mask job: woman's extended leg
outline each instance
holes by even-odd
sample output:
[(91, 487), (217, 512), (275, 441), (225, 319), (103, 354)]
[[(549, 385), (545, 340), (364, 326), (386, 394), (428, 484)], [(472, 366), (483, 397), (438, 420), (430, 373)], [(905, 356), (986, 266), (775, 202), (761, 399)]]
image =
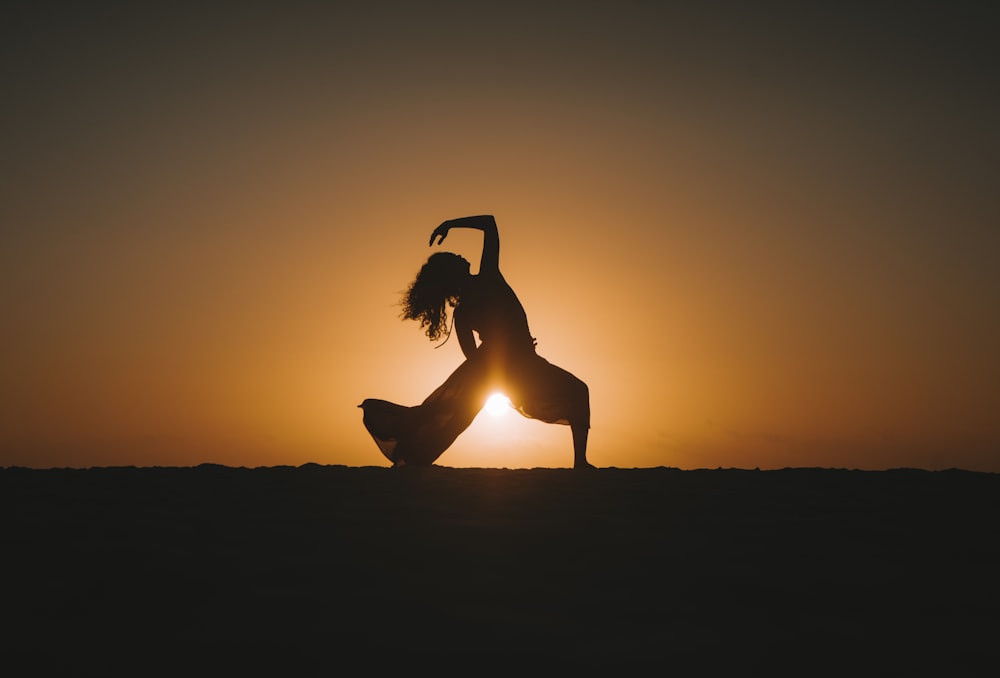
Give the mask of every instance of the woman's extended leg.
[(377, 399), (366, 399), (360, 406), (364, 411), (363, 423), (384, 455), (396, 465), (431, 465), (471, 423), (484, 404), (488, 390), (486, 363), (482, 360), (467, 360), (454, 371), (447, 380), (426, 398), (420, 405), (409, 407)]

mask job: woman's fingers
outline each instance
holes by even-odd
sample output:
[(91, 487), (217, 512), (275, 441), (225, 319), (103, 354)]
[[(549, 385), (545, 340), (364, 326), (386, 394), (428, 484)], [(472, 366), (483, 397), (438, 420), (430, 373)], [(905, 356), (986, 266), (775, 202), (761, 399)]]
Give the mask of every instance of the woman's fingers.
[(439, 238), (437, 244), (441, 244), (445, 238), (448, 232), (448, 228), (443, 228), (439, 226), (439, 227), (435, 229), (431, 236), (430, 241), (430, 245), (434, 245), (435, 238)]

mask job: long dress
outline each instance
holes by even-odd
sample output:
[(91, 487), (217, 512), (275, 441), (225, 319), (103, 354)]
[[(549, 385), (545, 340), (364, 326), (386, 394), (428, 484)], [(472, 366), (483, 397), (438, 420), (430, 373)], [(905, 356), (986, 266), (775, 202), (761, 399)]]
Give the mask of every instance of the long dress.
[(436, 389), (418, 406), (406, 406), (375, 398), (365, 399), (360, 406), (363, 410), (363, 423), (382, 453), (395, 465), (431, 465), (473, 421), (491, 393), (501, 390), (523, 416), (547, 422), (586, 427), (590, 425), (589, 391), (586, 384), (568, 371), (552, 364), (537, 354), (522, 305), (498, 271), (492, 275), (480, 274), (463, 294), (455, 310), (456, 318), (476, 331), (480, 339), (479, 347)]

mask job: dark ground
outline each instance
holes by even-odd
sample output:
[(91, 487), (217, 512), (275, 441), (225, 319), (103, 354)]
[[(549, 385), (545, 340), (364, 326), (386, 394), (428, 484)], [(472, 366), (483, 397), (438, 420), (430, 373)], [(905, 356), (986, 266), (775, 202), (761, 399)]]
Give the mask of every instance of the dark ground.
[(774, 471), (645, 469), (525, 470), (316, 466), (246, 469), (205, 465), (193, 468), (0, 469), (0, 513), (4, 630), (0, 644), (6, 666), (25, 666), (14, 675), (185, 674), (356, 675), (402, 664), (419, 672), (530, 673), (571, 668), (682, 675), (738, 674), (857, 675), (995, 675), (1000, 651), (1000, 475), (960, 471), (791, 469)]

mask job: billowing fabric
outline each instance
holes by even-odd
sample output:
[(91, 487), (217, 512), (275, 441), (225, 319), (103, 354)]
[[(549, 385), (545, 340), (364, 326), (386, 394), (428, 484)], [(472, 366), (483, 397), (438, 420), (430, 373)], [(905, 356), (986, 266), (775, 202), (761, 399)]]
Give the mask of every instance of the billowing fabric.
[(472, 422), (492, 392), (502, 391), (521, 414), (544, 422), (590, 426), (589, 390), (585, 383), (567, 371), (554, 365), (535, 353), (534, 348), (523, 348), (513, 351), (491, 348), (485, 343), (418, 406), (405, 406), (378, 399), (367, 399), (359, 406), (364, 410), (363, 423), (384, 455), (395, 464), (431, 465)]

